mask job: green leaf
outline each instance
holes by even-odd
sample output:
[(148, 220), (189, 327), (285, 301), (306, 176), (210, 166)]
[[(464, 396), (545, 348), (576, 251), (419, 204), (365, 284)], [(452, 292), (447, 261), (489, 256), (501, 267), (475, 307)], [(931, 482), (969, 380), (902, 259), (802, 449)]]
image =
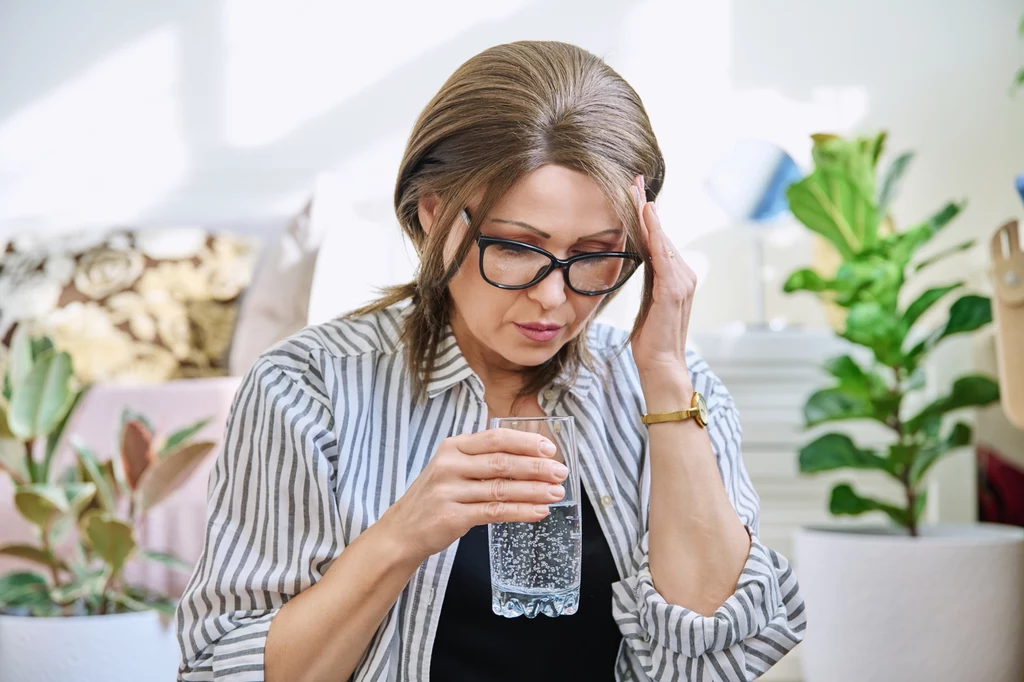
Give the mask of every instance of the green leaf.
[(956, 334), (974, 331), (987, 324), (992, 322), (991, 302), (989, 298), (975, 295), (966, 295), (957, 300), (951, 307), (949, 320), (939, 340)]
[(949, 318), (945, 324), (934, 331), (914, 346), (906, 355), (906, 366), (915, 368), (920, 362), (922, 357), (944, 339), (955, 334), (965, 333), (977, 330), (992, 321), (992, 315), (990, 298), (974, 295), (965, 295), (956, 301), (950, 308)]
[(1024, 85), (1024, 67), (1022, 67), (1016, 74), (1014, 82), (1017, 87)]
[(849, 260), (858, 252), (873, 245), (877, 234), (878, 216), (872, 198), (847, 174), (826, 168), (819, 168), (801, 180), (790, 185), (787, 192), (790, 208), (795, 217), (811, 230), (818, 233), (833, 245), (845, 260)]
[(878, 215), (884, 218), (888, 213), (890, 204), (895, 196), (901, 180), (914, 156), (913, 152), (908, 152), (897, 157), (889, 167), (882, 182), (879, 192), (877, 201), (878, 207)]
[(903, 509), (875, 499), (858, 495), (849, 484), (841, 483), (833, 488), (830, 501), (830, 510), (833, 515), (859, 515), (870, 512), (877, 511), (885, 513), (897, 524), (903, 526), (907, 526), (907, 512)]
[(76, 517), (81, 514), (97, 494), (97, 486), (91, 482), (84, 483), (68, 484), (62, 487), (67, 497), (67, 502), (69, 513), (72, 517)]
[(109, 482), (102, 472), (100, 465), (92, 451), (76, 438), (72, 438), (71, 444), (89, 480), (95, 484), (99, 502), (103, 510), (111, 513), (115, 512), (115, 498)]
[(28, 461), (25, 446), (19, 441), (12, 438), (0, 438), (0, 470), (7, 471), (15, 483), (20, 485), (27, 484), (31, 479), (31, 473), (28, 468)]
[(922, 448), (918, 457), (914, 461), (910, 473), (910, 480), (913, 485), (919, 484), (932, 466), (944, 455), (956, 449), (971, 444), (972, 430), (970, 426), (962, 422), (957, 422), (946, 438), (939, 442), (934, 442)]
[(67, 496), (62, 488), (56, 486), (44, 484), (31, 484), (18, 487), (15, 493), (15, 505), (22, 516), (38, 527), (45, 528), (58, 516), (68, 513), (69, 509)]
[(873, 451), (858, 448), (846, 434), (829, 433), (822, 436), (802, 448), (799, 453), (799, 469), (801, 473), (809, 474), (845, 468), (868, 469), (892, 472), (888, 462)]
[(9, 426), (7, 416), (9, 408), (9, 404), (7, 400), (0, 395), (0, 439), (14, 439), (15, 437)]
[(72, 373), (70, 356), (66, 353), (56, 354), (51, 349), (36, 358), (28, 375), (22, 384), (16, 388), (12, 397), (8, 419), (11, 430), (22, 442), (45, 437), (59, 425), (71, 408), (75, 396), (68, 386)]
[(96, 554), (108, 565), (114, 575), (118, 574), (129, 556), (135, 547), (132, 527), (108, 513), (94, 510), (86, 514), (83, 520), (83, 527), (85, 535)]
[(882, 241), (880, 251), (901, 268), (905, 267), (909, 263), (917, 249), (936, 235), (939, 231), (953, 220), (966, 207), (966, 202), (950, 202), (928, 220), (901, 233), (894, 234)]
[(44, 482), (48, 482), (51, 465), (54, 456), (57, 449), (61, 443), (64, 432), (77, 406), (81, 403), (82, 399), (88, 391), (89, 386), (80, 391), (72, 391), (70, 404), (65, 415), (55, 427), (47, 436), (43, 468)]
[(924, 259), (915, 265), (915, 272), (918, 272), (927, 267), (933, 264), (941, 261), (950, 256), (960, 252), (966, 251), (974, 247), (976, 240), (972, 239), (960, 243), (939, 252), (934, 255)]
[(812, 155), (816, 168), (836, 173), (847, 177), (867, 195), (872, 197), (874, 192), (876, 155), (881, 153), (886, 135), (883, 133), (873, 138), (861, 138), (849, 139), (834, 135), (812, 135), (813, 140)]
[(869, 399), (840, 387), (818, 390), (810, 396), (806, 402), (803, 409), (806, 428), (810, 428), (826, 422), (842, 420), (859, 419), (873, 419), (875, 415), (874, 407)]
[(876, 401), (875, 410), (876, 414), (878, 410), (877, 401), (886, 399), (889, 395), (889, 387), (885, 379), (875, 371), (863, 369), (850, 355), (842, 355), (829, 358), (824, 364), (824, 368), (839, 381), (839, 387), (850, 393)]
[(55, 565), (63, 569), (67, 568), (63, 561), (55, 557), (49, 552), (42, 548), (24, 544), (9, 544), (0, 546), (0, 555), (14, 557), (25, 561), (29, 561), (35, 563), (48, 567)]
[(145, 560), (163, 565), (170, 568), (189, 574), (193, 571), (193, 566), (191, 563), (167, 553), (157, 552), (155, 551), (146, 550), (138, 552), (137, 556)]
[(46, 336), (41, 336), (43, 337), (32, 338), (30, 342), (32, 355), (33, 359), (38, 359), (42, 354), (55, 349), (55, 347), (51, 339)]
[(50, 598), (59, 604), (66, 605), (83, 598), (96, 597), (102, 596), (105, 587), (107, 583), (108, 573), (104, 568), (77, 576), (66, 584), (50, 589)]
[(841, 265), (833, 282), (833, 287), (839, 294), (836, 299), (836, 303), (845, 307), (851, 306), (859, 301), (874, 301), (886, 309), (895, 308), (897, 296), (903, 280), (903, 270), (887, 259), (874, 255), (861, 254), (854, 259)]
[(922, 515), (926, 508), (928, 495), (926, 489), (922, 489), (917, 494), (914, 501), (913, 515), (915, 522), (919, 521), (921, 519)]
[(904, 429), (909, 435), (918, 432), (929, 421), (940, 419), (944, 414), (961, 408), (986, 406), (999, 400), (999, 388), (998, 383), (989, 377), (978, 375), (968, 375), (955, 380), (950, 394), (934, 401), (928, 405), (916, 415), (904, 423)]
[(42, 575), (32, 572), (13, 572), (0, 577), (0, 606), (7, 607), (13, 607), (26, 605), (34, 601), (38, 601), (40, 597), (44, 598), (49, 588), (47, 581)]
[(962, 286), (964, 282), (956, 282), (956, 283), (940, 287), (931, 288), (922, 293), (907, 309), (903, 317), (903, 323), (909, 329), (920, 317), (926, 311), (948, 293)]
[(895, 366), (901, 358), (900, 350), (904, 332), (902, 320), (876, 302), (862, 302), (852, 306), (846, 320), (846, 329), (842, 336), (851, 342), (870, 348), (880, 362), (888, 366)]
[(193, 424), (171, 434), (163, 446), (158, 453), (159, 458), (165, 456), (187, 440), (192, 437), (210, 423), (211, 419), (207, 418), (199, 421)]
[(113, 599), (127, 608), (134, 611), (144, 611), (153, 610), (168, 618), (175, 617), (176, 605), (174, 601), (164, 597), (148, 597), (141, 599), (123, 592), (116, 592), (111, 595)]
[(870, 154), (872, 168), (876, 166), (884, 150), (887, 133), (886, 131), (882, 131), (874, 138), (869, 140), (867, 147)]
[(28, 376), (32, 368), (33, 362), (32, 343), (25, 327), (19, 324), (12, 337), (9, 352), (9, 369), (8, 374), (12, 391), (20, 386)]
[(176, 449), (150, 465), (143, 471), (136, 488), (136, 508), (139, 513), (143, 513), (157, 504), (185, 483), (189, 477), (216, 445), (212, 442), (204, 441), (190, 443)]
[(808, 269), (799, 269), (790, 274), (783, 286), (784, 293), (791, 293), (799, 291), (805, 291), (817, 293), (829, 290), (831, 289), (831, 282), (824, 280), (819, 274), (812, 270)]

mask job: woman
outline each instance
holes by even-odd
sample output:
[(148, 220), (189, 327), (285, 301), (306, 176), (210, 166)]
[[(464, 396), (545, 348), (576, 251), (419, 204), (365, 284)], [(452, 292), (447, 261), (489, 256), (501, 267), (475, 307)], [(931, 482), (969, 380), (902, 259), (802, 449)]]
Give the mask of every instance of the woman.
[[(421, 258), (416, 280), (361, 311), (305, 330), (265, 353), (248, 373), (236, 397), (223, 452), (212, 476), (207, 544), (178, 611), (184, 680), (642, 680), (742, 680), (756, 678), (801, 640), (803, 605), (789, 563), (756, 540), (758, 501), (740, 457), (738, 412), (723, 385), (684, 343), (696, 279), (663, 232), (653, 201), (662, 185), (665, 164), (638, 95), (595, 56), (567, 44), (524, 42), (490, 48), (461, 66), (424, 110), (411, 135), (394, 193), (398, 218)], [(574, 616), (506, 619), (491, 614), (485, 523), (499, 521), (538, 522), (564, 493), (565, 468), (550, 458), (549, 443), (536, 434), (486, 428), (489, 416), (571, 415), (576, 418), (583, 485), (584, 549), (580, 611)], [(642, 260), (646, 266), (642, 310), (630, 336), (591, 321)], [(650, 423), (641, 417), (683, 410), (706, 399), (707, 416)]]

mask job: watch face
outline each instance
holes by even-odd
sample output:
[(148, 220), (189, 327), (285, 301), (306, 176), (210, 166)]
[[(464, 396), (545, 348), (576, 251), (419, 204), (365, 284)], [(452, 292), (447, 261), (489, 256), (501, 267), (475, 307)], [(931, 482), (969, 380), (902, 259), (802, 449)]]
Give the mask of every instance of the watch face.
[(698, 415), (702, 424), (706, 425), (708, 422), (708, 411), (704, 397), (700, 393), (696, 393), (696, 405), (698, 409)]

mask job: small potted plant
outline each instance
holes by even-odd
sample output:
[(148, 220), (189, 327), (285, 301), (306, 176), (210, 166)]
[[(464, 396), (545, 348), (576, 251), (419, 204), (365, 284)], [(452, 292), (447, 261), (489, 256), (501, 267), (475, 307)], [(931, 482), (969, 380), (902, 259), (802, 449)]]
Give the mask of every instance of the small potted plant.
[(16, 334), (2, 376), (0, 399), (0, 466), (14, 483), (14, 508), (33, 528), (35, 542), (0, 546), (0, 555), (19, 559), (27, 568), (0, 576), (0, 680), (74, 680), (170, 679), (178, 650), (167, 621), (176, 607), (173, 599), (127, 583), (123, 568), (133, 559), (157, 562), (187, 571), (192, 567), (172, 555), (141, 549), (136, 538), (136, 528), (148, 511), (181, 486), (216, 444), (193, 438), (208, 422), (194, 423), (160, 440), (144, 416), (125, 409), (120, 424), (119, 452), (103, 460), (85, 444), (69, 437), (75, 458), (57, 474), (60, 445), (70, 417), (86, 389), (75, 382), (69, 355), (54, 348), (50, 341)]
[[(967, 285), (953, 276), (908, 299), (905, 284), (924, 270), (934, 276), (948, 256), (972, 247), (972, 239), (922, 259), (918, 251), (962, 211), (964, 205), (951, 202), (930, 218), (905, 230), (879, 230), (901, 174), (909, 167), (910, 154), (898, 157), (876, 190), (876, 167), (886, 138), (884, 133), (872, 138), (846, 139), (829, 135), (815, 136), (813, 172), (787, 190), (792, 214), (831, 245), (841, 261), (833, 276), (803, 268), (791, 274), (783, 290), (813, 292), (843, 310), (841, 335), (851, 351), (824, 364), (832, 384), (810, 395), (803, 410), (807, 426), (819, 430), (854, 420), (874, 421), (891, 435), (885, 449), (863, 448), (842, 431), (821, 433), (799, 451), (799, 470), (808, 475), (852, 469), (873, 471), (896, 482), (897, 500), (865, 496), (839, 477), (831, 491), (829, 510), (836, 516), (882, 515), (889, 523), (872, 526), (845, 524), (799, 530), (794, 560), (806, 596), (809, 626), (801, 654), (806, 682), (860, 682), (864, 680), (1024, 680), (1024, 613), (1024, 530), (1007, 526), (921, 524), (927, 501), (927, 475), (941, 458), (972, 442), (971, 425), (952, 416), (962, 410), (993, 404), (1000, 397), (997, 383), (988, 376), (969, 374), (940, 387), (927, 379), (926, 364), (932, 351), (949, 337), (977, 331), (992, 321), (989, 298), (962, 292), (936, 324), (925, 324), (932, 308)], [(926, 387), (935, 398), (922, 400)]]

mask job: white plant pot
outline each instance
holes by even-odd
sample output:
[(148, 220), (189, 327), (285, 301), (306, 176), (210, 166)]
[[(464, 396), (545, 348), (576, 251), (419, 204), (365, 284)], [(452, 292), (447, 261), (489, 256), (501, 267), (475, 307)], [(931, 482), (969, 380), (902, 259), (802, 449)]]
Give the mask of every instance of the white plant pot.
[(799, 652), (805, 682), (1021, 682), (1024, 678), (1024, 529), (991, 524), (924, 526), (918, 539), (889, 528), (806, 528), (797, 530), (793, 563), (807, 604), (807, 631)]
[(179, 653), (173, 625), (164, 625), (155, 611), (111, 615), (57, 618), (40, 618), (13, 616), (0, 616), (0, 682), (172, 682), (176, 677)]

